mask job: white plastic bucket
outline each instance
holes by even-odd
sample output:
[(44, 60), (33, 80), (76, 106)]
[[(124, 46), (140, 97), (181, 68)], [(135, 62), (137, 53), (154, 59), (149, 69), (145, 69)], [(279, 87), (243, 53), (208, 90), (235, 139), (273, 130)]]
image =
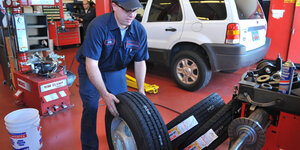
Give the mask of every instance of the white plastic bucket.
[(20, 109), (12, 112), (6, 115), (4, 119), (5, 121), (6, 129), (8, 130), (13, 148), (16, 149), (37, 150), (41, 148), (42, 146), (42, 139), (40, 121), (39, 111), (37, 109), (31, 108), (23, 108), (25, 109)]

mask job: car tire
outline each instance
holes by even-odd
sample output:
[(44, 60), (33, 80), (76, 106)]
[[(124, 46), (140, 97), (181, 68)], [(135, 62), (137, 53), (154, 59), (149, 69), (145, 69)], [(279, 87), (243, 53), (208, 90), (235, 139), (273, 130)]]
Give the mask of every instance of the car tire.
[(208, 84), (211, 78), (212, 72), (210, 68), (208, 66), (206, 61), (197, 53), (193, 51), (189, 50), (182, 50), (182, 51), (176, 54), (172, 60), (171, 67), (172, 76), (179, 87), (185, 90), (190, 91), (194, 91), (204, 87)]
[[(179, 145), (180, 144), (193, 133), (204, 124), (218, 111), (222, 108), (225, 104), (223, 100), (217, 93), (213, 93), (202, 100), (181, 114), (167, 124), (167, 129), (169, 130), (169, 134), (173, 148)], [(187, 122), (187, 118), (190, 118), (188, 117), (193, 117), (197, 120), (197, 124), (193, 124), (193, 127), (189, 129), (186, 131), (180, 131), (180, 126), (183, 125), (183, 122)], [(188, 125), (191, 121), (187, 123)]]
[(115, 95), (121, 101), (116, 104), (117, 109), (119, 113), (118, 119), (111, 115), (108, 109), (106, 109), (105, 120), (105, 125), (108, 144), (111, 150), (115, 149), (132, 150), (136, 149), (141, 150), (171, 150), (172, 146), (168, 134), (167, 129), (163, 120), (156, 108), (148, 98), (144, 95), (138, 92), (128, 92)]
[(179, 150), (181, 150), (185, 149), (190, 150), (194, 148), (192, 147), (196, 147), (200, 146), (197, 142), (198, 139), (202, 139), (201, 137), (205, 134), (211, 129), (213, 130), (213, 131), (218, 137), (210, 143), (211, 142), (205, 141), (208, 143), (207, 147), (201, 147), (201, 149), (210, 149), (208, 150), (214, 149), (228, 138), (228, 134), (227, 133), (228, 127), (232, 120), (238, 117), (235, 112), (236, 108), (240, 107), (236, 107), (233, 101), (230, 101), (229, 103), (225, 105), (210, 119), (202, 126), (199, 128), (178, 147)]

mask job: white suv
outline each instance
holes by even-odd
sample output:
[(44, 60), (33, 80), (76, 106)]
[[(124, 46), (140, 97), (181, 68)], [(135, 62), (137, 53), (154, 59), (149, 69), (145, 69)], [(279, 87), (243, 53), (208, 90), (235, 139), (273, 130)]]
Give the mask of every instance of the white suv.
[(144, 6), (144, 10), (139, 11), (137, 19), (141, 22), (147, 31), (149, 52), (150, 56), (150, 62), (154, 62), (166, 65), (170, 67), (173, 76), (178, 86), (186, 90), (193, 91), (203, 87), (207, 85), (211, 78), (212, 71), (234, 72), (240, 68), (254, 64), (263, 58), (268, 51), (270, 44), (270, 39), (266, 37), (267, 24), (261, 7), (257, 0), (160, 0), (140, 0)]

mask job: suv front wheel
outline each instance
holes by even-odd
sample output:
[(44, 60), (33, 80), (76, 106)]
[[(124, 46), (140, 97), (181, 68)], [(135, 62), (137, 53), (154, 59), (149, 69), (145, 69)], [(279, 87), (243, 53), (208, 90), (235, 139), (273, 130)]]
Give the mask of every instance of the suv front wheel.
[(211, 78), (211, 74), (212, 74), (211, 70), (208, 66), (203, 58), (199, 56), (200, 55), (195, 52), (186, 50), (183, 50), (175, 55), (172, 61), (171, 65), (172, 75), (176, 82), (179, 87), (186, 90), (190, 91), (194, 91), (199, 89), (207, 85)]

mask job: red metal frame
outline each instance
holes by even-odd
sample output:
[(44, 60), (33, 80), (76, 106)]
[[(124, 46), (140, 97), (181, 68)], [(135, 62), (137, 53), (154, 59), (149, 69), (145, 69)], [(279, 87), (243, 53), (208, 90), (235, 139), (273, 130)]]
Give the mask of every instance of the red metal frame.
[(64, 17), (63, 4), (62, 0), (59, 0), (59, 7), (60, 13), (60, 17), (63, 22), (64, 18), (63, 20)]
[(103, 15), (101, 14), (107, 13), (111, 11), (111, 0), (96, 0), (96, 16)]
[(241, 117), (245, 117), (245, 113), (246, 103), (242, 103), (241, 110)]
[[(33, 4), (32, 1), (34, 0), (17, 0), (20, 4), (21, 8), (23, 6), (35, 6), (36, 5), (41, 6), (41, 4)], [(50, 6), (59, 6), (59, 2), (63, 1), (61, 0), (59, 0), (59, 1), (57, 4), (56, 0), (54, 0), (54, 5), (49, 5)], [(47, 6), (47, 5), (43, 5), (43, 6)]]
[[(14, 72), (14, 78), (16, 85), (17, 92), (15, 94), (18, 99), (23, 101), (24, 102), (26, 106), (38, 109), (41, 115), (48, 115), (48, 113), (47, 109), (48, 109), (53, 112), (57, 112), (66, 108), (62, 108), (62, 104), (66, 105), (67, 107), (71, 107), (70, 100), (70, 93), (67, 84), (67, 76), (60, 73), (57, 73), (53, 74), (51, 78), (46, 78), (46, 77), (35, 74), (29, 74), (31, 75), (24, 74), (20, 72)], [(54, 105), (58, 106), (60, 108), (55, 109), (54, 110)], [(55, 98), (49, 100), (51, 96)], [(54, 97), (57, 96), (57, 98)]]
[[(300, 63), (299, 53), (299, 48), (298, 44), (300, 41), (299, 32), (300, 28), (299, 23), (299, 17), (300, 13), (299, 8), (299, 3), (297, 6), (298, 0), (296, 4), (295, 1), (289, 0), (291, 1), (283, 0), (274, 0), (270, 2), (270, 9), (268, 25), (267, 36), (271, 38), (271, 44), (270, 49), (265, 58), (265, 59), (274, 60), (277, 58), (277, 54), (280, 53), (280, 55), (283, 59), (283, 61), (287, 61), (289, 59), (295, 63)], [(284, 12), (282, 17), (280, 18), (275, 18), (273, 13), (272, 10), (283, 10)]]
[[(59, 0), (59, 2), (56, 2), (56, 0), (52, 0), (54, 1), (54, 4), (52, 5), (48, 5), (42, 4), (44, 5), (40, 4), (33, 4), (32, 1), (34, 0), (12, 0), (12, 4), (9, 6), (5, 4), (5, 1), (3, 1), (4, 6), (3, 4), (3, 6), (9, 7), (13, 7), (17, 8), (15, 7), (31, 6), (59, 6), (61, 1), (63, 0)], [(13, 5), (13, 3), (19, 4), (15, 6), (16, 5)]]
[(300, 116), (295, 115), (283, 112), (280, 112), (280, 114), (279, 121), (277, 126), (271, 126), (267, 129), (266, 138), (266, 142), (263, 148), (261, 149), (266, 150), (276, 150), (274, 149), (294, 150), (299, 149), (299, 145), (300, 125)]
[(291, 37), (289, 48), (288, 55), (288, 60), (292, 60), (295, 63), (300, 63), (300, 56), (299, 58), (300, 50), (299, 52), (300, 46), (300, 27), (300, 1), (298, 0), (297, 1), (295, 5), (295, 8), (293, 21)]

